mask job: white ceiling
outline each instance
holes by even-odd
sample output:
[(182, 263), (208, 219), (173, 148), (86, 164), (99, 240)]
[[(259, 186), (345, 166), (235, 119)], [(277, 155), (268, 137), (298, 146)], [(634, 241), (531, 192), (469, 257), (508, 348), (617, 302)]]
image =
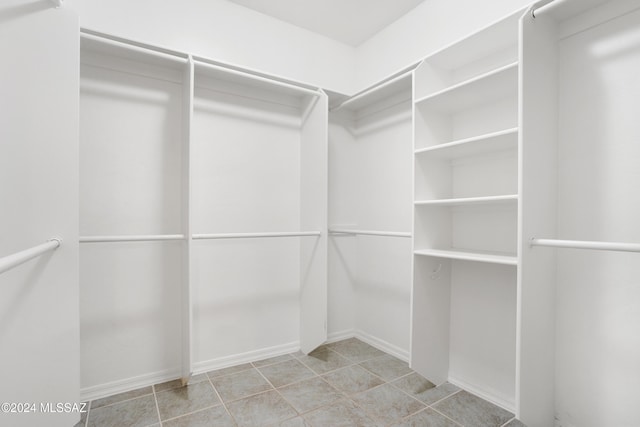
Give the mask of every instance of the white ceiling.
[(352, 46), (357, 46), (406, 13), (425, 0), (228, 0), (235, 3), (292, 24), (326, 36)]

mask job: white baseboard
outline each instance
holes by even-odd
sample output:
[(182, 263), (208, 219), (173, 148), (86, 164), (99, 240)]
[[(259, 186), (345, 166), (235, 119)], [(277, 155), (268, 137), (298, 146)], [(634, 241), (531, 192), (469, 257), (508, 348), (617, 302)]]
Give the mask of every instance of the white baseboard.
[(193, 368), (193, 373), (198, 374), (214, 370), (233, 366), (244, 363), (252, 362), (268, 358), (292, 353), (298, 351), (300, 348), (300, 343), (296, 341), (291, 343), (266, 348), (238, 354), (208, 360), (194, 363)]
[(356, 335), (356, 331), (352, 329), (348, 329), (350, 330), (346, 330), (335, 332), (328, 334), (328, 337), (326, 343), (331, 343), (355, 337)]
[[(144, 387), (180, 378), (181, 372), (177, 369), (152, 373), (81, 389), (81, 401), (93, 400)], [(290, 343), (247, 352), (194, 363), (193, 368), (193, 374), (198, 374), (214, 370), (296, 352), (300, 349), (300, 343), (296, 341)], [(335, 342), (354, 337), (404, 361), (409, 361), (409, 352), (378, 338), (358, 330), (346, 330), (328, 334), (327, 343)]]
[(448, 382), (464, 390), (515, 414), (515, 401), (504, 396), (500, 396), (494, 391), (483, 388), (451, 376), (448, 377)]
[(328, 335), (327, 343), (331, 343), (354, 337), (378, 349), (394, 356), (404, 361), (409, 362), (409, 351), (389, 343), (374, 336), (366, 333), (360, 330), (351, 329), (332, 333)]
[(406, 362), (409, 362), (410, 357), (408, 349), (407, 351), (395, 345), (359, 330), (355, 331), (355, 337), (368, 344), (378, 349), (396, 357)]
[(180, 372), (177, 370), (168, 370), (151, 373), (98, 385), (80, 389), (80, 398), (82, 402), (98, 399), (120, 393), (125, 392), (176, 379), (180, 377)]

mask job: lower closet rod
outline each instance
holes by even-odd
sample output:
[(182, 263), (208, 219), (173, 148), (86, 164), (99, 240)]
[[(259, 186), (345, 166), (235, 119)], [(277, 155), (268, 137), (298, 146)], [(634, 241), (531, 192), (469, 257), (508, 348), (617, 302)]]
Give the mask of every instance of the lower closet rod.
[(5, 272), (21, 264), (45, 253), (49, 251), (57, 249), (61, 244), (61, 239), (53, 238), (46, 242), (28, 249), (0, 258), (0, 274)]
[(560, 240), (556, 239), (552, 239), (530, 238), (530, 246), (541, 246), (563, 248), (585, 249), (614, 251), (635, 252), (640, 252), (640, 244), (636, 243), (607, 242), (593, 241)]
[(101, 236), (82, 236), (78, 239), (80, 243), (94, 243), (117, 242), (127, 242), (150, 241), (167, 241), (184, 240), (185, 236), (182, 234), (174, 234), (170, 235), (123, 235)]
[(224, 239), (247, 238), (259, 238), (282, 237), (297, 237), (314, 236), (318, 237), (323, 234), (319, 231), (311, 231), (309, 232), (276, 232), (254, 233), (237, 233), (215, 234), (193, 234), (192, 237), (195, 240)]

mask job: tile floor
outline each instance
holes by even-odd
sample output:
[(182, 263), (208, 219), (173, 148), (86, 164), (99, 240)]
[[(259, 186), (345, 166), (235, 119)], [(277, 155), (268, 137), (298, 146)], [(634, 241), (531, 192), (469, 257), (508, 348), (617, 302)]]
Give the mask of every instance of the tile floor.
[(198, 427), (202, 426), (231, 427), (272, 426), (277, 427), (340, 427), (344, 426), (443, 427), (525, 427), (510, 413), (450, 384), (437, 387), (414, 372), (402, 361), (356, 339), (352, 338), (323, 346), (309, 355), (298, 353), (240, 365), (194, 376), (185, 388), (176, 380), (92, 401), (89, 406), (89, 411), (75, 427)]

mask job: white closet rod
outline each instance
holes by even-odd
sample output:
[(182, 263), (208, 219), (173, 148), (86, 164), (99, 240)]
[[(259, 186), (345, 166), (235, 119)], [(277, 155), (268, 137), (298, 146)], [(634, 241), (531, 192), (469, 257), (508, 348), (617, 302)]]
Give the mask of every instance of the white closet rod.
[(238, 76), (263, 83), (268, 83), (269, 85), (282, 87), (302, 93), (317, 97), (321, 96), (318, 91), (275, 80), (268, 78), (233, 69), (208, 63), (196, 58), (194, 64), (202, 67), (232, 75)]
[(82, 236), (78, 239), (80, 243), (94, 243), (117, 242), (128, 242), (151, 241), (169, 241), (184, 240), (185, 236), (182, 234), (175, 234), (171, 235), (124, 235), (102, 236)]
[(532, 6), (531, 9), (531, 16), (536, 19), (536, 13), (540, 13), (541, 11), (539, 10), (552, 3), (556, 0), (542, 0)]
[(314, 236), (318, 237), (323, 234), (319, 231), (312, 231), (310, 232), (277, 232), (255, 233), (235, 233), (213, 234), (193, 234), (192, 237), (195, 240), (204, 240), (227, 239), (259, 238), (286, 237), (299, 237)]
[(393, 84), (411, 75), (413, 68), (412, 69), (399, 75), (396, 77), (371, 87), (347, 99), (335, 107), (329, 109), (332, 111), (336, 111), (366, 96), (370, 94)]
[(58, 238), (52, 238), (46, 242), (28, 249), (24, 250), (2, 258), (0, 258), (0, 274), (5, 272), (21, 264), (45, 253), (49, 251), (57, 249), (61, 244), (62, 240)]
[(530, 241), (530, 246), (539, 246), (563, 248), (585, 249), (632, 252), (640, 252), (640, 244), (634, 243), (609, 242), (589, 241), (565, 240), (532, 238)]
[(394, 237), (412, 238), (411, 233), (401, 232), (392, 232), (380, 231), (364, 230), (342, 229), (329, 229), (329, 234), (340, 234), (363, 235), (379, 236)]
[(143, 46), (110, 38), (107, 36), (93, 34), (82, 31), (81, 34), (81, 38), (98, 42), (107, 45), (146, 55), (152, 56), (181, 64), (187, 64), (188, 60), (188, 57), (178, 56), (178, 54), (173, 54), (157, 50), (149, 46)]

